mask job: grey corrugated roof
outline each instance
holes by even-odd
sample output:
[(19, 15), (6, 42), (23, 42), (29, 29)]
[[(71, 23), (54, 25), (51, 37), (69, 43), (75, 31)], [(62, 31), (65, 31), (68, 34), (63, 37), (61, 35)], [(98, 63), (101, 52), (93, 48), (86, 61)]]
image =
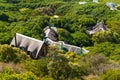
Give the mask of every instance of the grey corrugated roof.
[[(68, 44), (66, 44), (62, 41), (57, 42), (55, 41), (50, 40), (52, 39), (47, 38), (49, 44), (53, 46), (57, 46), (60, 47), (62, 42), (63, 47), (69, 51), (71, 52), (78, 53), (79, 53), (79, 52), (81, 48), (81, 47), (76, 46)], [(89, 52), (89, 51), (83, 48), (82, 49), (83, 53), (85, 54)]]

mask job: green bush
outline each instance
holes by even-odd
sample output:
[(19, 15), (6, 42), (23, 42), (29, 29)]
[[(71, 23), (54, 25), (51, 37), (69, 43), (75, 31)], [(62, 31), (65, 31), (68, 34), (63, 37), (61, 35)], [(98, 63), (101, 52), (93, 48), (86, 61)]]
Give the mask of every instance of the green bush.
[(120, 10), (120, 6), (117, 6), (117, 9)]
[(111, 52), (110, 59), (117, 61), (120, 61), (120, 49), (119, 48), (120, 46), (119, 45), (117, 46), (116, 47), (112, 53)]
[(0, 61), (7, 62), (11, 62), (12, 61), (16, 63), (17, 62), (21, 62), (19, 61), (30, 59), (27, 55), (26, 53), (21, 50), (17, 48), (13, 47), (10, 46), (5, 44), (6, 45), (0, 45)]
[(83, 78), (81, 77), (86, 74), (86, 70), (83, 66), (79, 66), (79, 64), (77, 64), (68, 60), (63, 54), (61, 54), (53, 56), (51, 61), (49, 62), (47, 66), (49, 74), (49, 76), (56, 80), (56, 79), (63, 80), (68, 80), (79, 79)]
[(41, 80), (55, 80), (51, 77), (47, 76), (43, 77), (42, 76)]
[(120, 80), (120, 70), (111, 70), (107, 71), (105, 74), (102, 75), (100, 80)]
[(101, 32), (97, 33), (94, 35), (93, 35), (92, 39), (94, 42), (95, 43), (100, 43), (108, 41), (109, 42), (116, 43), (120, 43), (120, 41), (119, 36), (120, 38), (119, 33), (111, 31), (104, 31), (106, 32)]
[(72, 40), (74, 45), (81, 46), (87, 46), (92, 45), (92, 43), (90, 37), (86, 34), (82, 32), (78, 31), (76, 31), (76, 32), (72, 34), (73, 40)]
[(56, 80), (56, 79), (63, 80), (69, 77), (69, 73), (71, 69), (70, 68), (68, 64), (68, 60), (62, 56), (58, 55), (60, 56), (56, 55), (58, 56), (54, 56), (53, 58), (49, 63), (47, 67), (49, 71), (49, 75), (55, 79)]
[(9, 16), (3, 13), (0, 13), (0, 20), (4, 21), (8, 21)]
[(36, 76), (40, 77), (44, 77), (44, 76), (48, 75), (48, 70), (47, 65), (51, 59), (48, 57), (49, 58), (45, 57), (47, 58), (42, 58), (38, 60), (31, 60), (33, 61), (29, 60), (31, 61), (26, 61), (25, 63), (25, 67), (27, 71), (29, 71), (33, 72)]
[(70, 32), (65, 29), (61, 28), (58, 28), (57, 32), (58, 32), (60, 42), (61, 41), (69, 42), (70, 43), (72, 39), (72, 37), (70, 33)]
[(120, 45), (118, 44), (116, 44), (108, 42), (106, 42), (99, 44), (95, 44), (94, 47), (90, 47), (87, 49), (90, 49), (90, 53), (94, 54), (98, 54), (99, 53), (105, 55), (107, 57), (108, 57), (113, 60), (119, 61), (120, 60), (119, 57), (120, 59), (119, 53), (120, 55), (120, 49), (119, 51)]
[(8, 67), (4, 69), (3, 73), (0, 73), (0, 80), (38, 80), (37, 76), (32, 73), (33, 72), (28, 71), (20, 73), (17, 73), (11, 68)]
[(80, 59), (80, 55), (79, 57), (78, 54), (71, 52), (66, 52), (65, 57), (69, 59), (69, 61), (78, 61)]
[[(85, 71), (83, 72), (87, 74), (99, 75), (104, 74), (102, 73), (107, 72), (105, 71), (111, 68), (109, 67), (108, 69), (108, 65), (110, 65), (108, 60), (104, 55), (98, 54), (93, 54), (91, 55), (83, 56), (81, 60), (78, 62), (80, 66), (81, 64), (83, 69), (84, 68)], [(101, 71), (101, 69), (102, 69), (102, 70)]]

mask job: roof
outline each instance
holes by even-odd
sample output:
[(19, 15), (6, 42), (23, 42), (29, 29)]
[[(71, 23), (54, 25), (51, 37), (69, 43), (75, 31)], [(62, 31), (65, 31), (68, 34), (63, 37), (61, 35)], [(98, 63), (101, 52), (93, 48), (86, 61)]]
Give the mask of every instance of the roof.
[(57, 15), (52, 16), (55, 18), (59, 18), (59, 16)]
[[(79, 47), (72, 45), (64, 43), (64, 41), (57, 41), (58, 36), (56, 30), (57, 29), (52, 27), (50, 28), (51, 27), (47, 27), (43, 30), (45, 31), (45, 35), (46, 39), (48, 42), (48, 44), (55, 46), (56, 46), (60, 47), (62, 43), (64, 50), (76, 53), (79, 53), (81, 49), (81, 47)], [(83, 53), (87, 53), (90, 51), (85, 50), (87, 49), (82, 48)]]
[(51, 28), (47, 26), (48, 27), (44, 28), (45, 37), (50, 39), (54, 41), (57, 41), (58, 39), (57, 29), (55, 27), (51, 27)]
[(92, 1), (97, 3), (98, 1), (99, 0), (94, 0)]
[(91, 35), (91, 34), (95, 34), (95, 33), (108, 30), (107, 26), (105, 26), (103, 21), (100, 22), (95, 25), (95, 26), (88, 28), (87, 32)]
[(116, 6), (117, 6), (115, 3), (111, 2), (107, 2), (106, 5), (107, 6), (111, 9), (109, 10), (117, 10)]
[(79, 2), (79, 4), (87, 4), (87, 2)]
[[(81, 48), (81, 47), (76, 46), (64, 43), (63, 41), (56, 42), (51, 40), (52, 39), (47, 38), (49, 44), (53, 46), (57, 46), (60, 47), (61, 45), (61, 43), (66, 50), (67, 48), (67, 52), (68, 51), (76, 53), (80, 53), (79, 52)], [(83, 48), (82, 49), (83, 53), (85, 54), (89, 52), (89, 51)]]
[(41, 49), (44, 43), (44, 41), (41, 41), (27, 36), (17, 33), (16, 32), (16, 37), (15, 35), (11, 43), (10, 44), (10, 45), (15, 46), (21, 48), (26, 51), (30, 51), (31, 52), (33, 57), (36, 58), (38, 57), (39, 52)]

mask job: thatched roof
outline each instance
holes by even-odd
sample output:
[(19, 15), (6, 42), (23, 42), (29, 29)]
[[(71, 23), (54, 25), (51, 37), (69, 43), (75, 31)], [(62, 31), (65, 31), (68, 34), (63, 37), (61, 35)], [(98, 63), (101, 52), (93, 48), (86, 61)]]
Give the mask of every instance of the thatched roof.
[(28, 37), (24, 35), (16, 33), (16, 34), (13, 39), (11, 43), (10, 44), (11, 46), (15, 46), (21, 48), (26, 51), (30, 51), (31, 52), (33, 57), (36, 58), (37, 58), (40, 51), (44, 43), (44, 42), (30, 37)]
[(45, 29), (44, 27), (45, 38), (48, 38), (54, 41), (57, 41), (58, 39), (58, 35), (54, 27), (50, 27), (48, 25)]
[(108, 30), (107, 26), (105, 26), (103, 21), (102, 21), (98, 23), (97, 23), (94, 27), (88, 28), (87, 32), (91, 35), (96, 33), (99, 32)]
[(63, 46), (63, 47), (66, 51), (75, 52), (73, 53), (78, 53), (78, 55), (81, 49), (83, 54), (84, 52), (84, 54), (90, 52), (86, 50), (86, 49), (72, 45), (64, 43), (63, 41), (57, 41), (58, 36), (56, 32), (53, 28), (46, 27), (44, 30), (46, 35), (45, 34), (45, 38), (46, 36), (45, 41), (41, 41), (27, 36), (17, 33), (15, 35), (10, 45), (13, 46), (15, 46), (24, 50), (24, 51), (31, 52), (32, 53), (32, 57), (34, 58), (38, 58), (41, 51), (44, 51), (42, 50), (44, 46), (44, 44), (47, 40), (48, 42), (48, 44), (58, 46), (59, 47)]

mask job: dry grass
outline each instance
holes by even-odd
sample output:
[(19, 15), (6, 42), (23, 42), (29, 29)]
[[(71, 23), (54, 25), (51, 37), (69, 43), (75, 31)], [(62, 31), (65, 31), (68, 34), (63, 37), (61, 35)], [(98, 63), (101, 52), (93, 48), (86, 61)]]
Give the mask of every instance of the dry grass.
[(16, 73), (25, 72), (26, 71), (24, 65), (20, 63), (16, 64), (12, 62), (7, 63), (1, 62), (0, 63), (0, 72), (3, 72), (5, 68), (9, 68), (13, 69)]
[(100, 77), (97, 75), (87, 75), (89, 76), (84, 76), (83, 79), (86, 80), (100, 80)]

